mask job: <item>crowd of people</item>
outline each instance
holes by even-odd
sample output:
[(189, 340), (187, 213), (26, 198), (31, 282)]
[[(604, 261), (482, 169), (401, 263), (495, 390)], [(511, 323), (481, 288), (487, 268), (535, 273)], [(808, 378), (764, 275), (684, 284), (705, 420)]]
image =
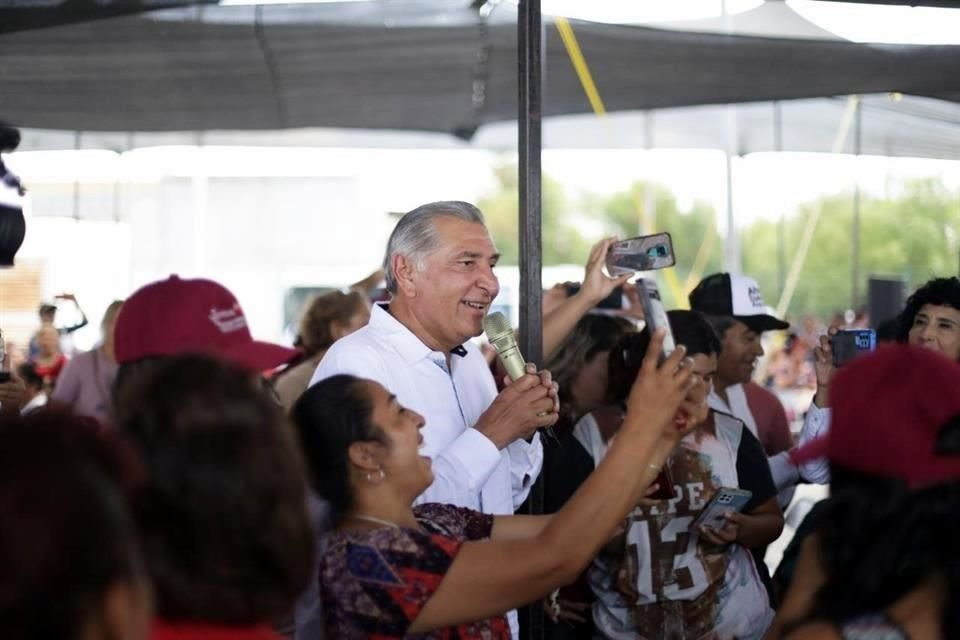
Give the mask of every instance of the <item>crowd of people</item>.
[[(960, 637), (958, 560), (951, 529), (960, 506), (960, 279), (935, 278), (912, 294), (898, 319), (894, 342), (838, 368), (831, 356), (836, 325), (812, 337), (809, 367), (815, 394), (798, 435), (791, 432), (783, 407), (771, 391), (755, 381), (765, 333), (788, 330), (788, 323), (770, 314), (754, 279), (724, 272), (707, 276), (689, 294), (690, 309), (667, 313), (675, 350), (663, 331), (646, 328), (633, 274), (607, 275), (603, 261), (615, 238), (602, 239), (591, 251), (580, 287), (554, 287), (544, 297), (542, 370), (532, 363), (514, 380), (476, 339), (499, 289), (496, 247), (479, 209), (465, 202), (424, 204), (401, 217), (387, 243), (382, 270), (359, 285), (318, 297), (305, 308), (296, 349), (253, 339), (238, 299), (216, 281), (171, 277), (145, 286), (107, 308), (99, 347), (64, 362), (55, 318), (46, 315), (36, 337), (36, 357), (19, 365), (0, 387), (0, 634), (7, 638), (120, 639), (518, 638), (524, 606), (542, 607), (548, 619), (545, 637), (680, 640), (898, 638), (925, 640)], [(807, 517), (773, 577), (762, 558), (784, 528), (784, 511), (800, 483), (831, 484), (832, 494)], [(525, 505), (536, 482), (543, 482), (545, 514), (526, 515)], [(623, 309), (598, 313), (595, 306), (622, 290)], [(390, 300), (371, 303), (370, 292), (382, 276)]]

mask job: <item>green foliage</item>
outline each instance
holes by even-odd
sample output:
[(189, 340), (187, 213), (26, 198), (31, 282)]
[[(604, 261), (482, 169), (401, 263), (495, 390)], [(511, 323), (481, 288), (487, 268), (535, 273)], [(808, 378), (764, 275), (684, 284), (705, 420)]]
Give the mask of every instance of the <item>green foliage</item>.
[[(590, 248), (597, 238), (586, 238), (577, 228), (571, 218), (569, 204), (559, 182), (544, 175), (543, 182), (542, 201), (543, 264), (547, 266), (561, 264), (584, 264)], [(503, 165), (494, 169), (499, 184), (496, 191), (479, 200), (477, 204), (483, 212), (489, 229), (502, 256), (501, 265), (518, 265), (519, 245), (518, 220), (519, 216), (518, 175), (516, 165)]]
[[(689, 211), (680, 211), (675, 196), (661, 184), (638, 182), (632, 185), (628, 191), (615, 194), (606, 199), (596, 211), (607, 226), (608, 234), (626, 238), (642, 235), (645, 229), (650, 229), (654, 232), (667, 231), (671, 233), (677, 263), (674, 269), (681, 286), (690, 273), (699, 252), (706, 241), (708, 250), (712, 247), (700, 276), (722, 270), (722, 241), (716, 235), (714, 224), (715, 212), (710, 205), (696, 201)], [(678, 300), (670, 288), (661, 286), (661, 291), (668, 307), (685, 307), (687, 302)]]
[[(957, 240), (957, 231), (960, 227), (960, 194), (949, 192), (939, 180), (927, 179), (906, 183), (900, 195), (890, 199), (861, 197), (860, 240), (859, 300), (852, 300), (853, 220), (853, 193), (846, 193), (829, 196), (804, 206), (785, 222), (786, 261), (788, 268), (795, 256), (808, 218), (817, 206), (824, 207), (790, 307), (791, 315), (814, 313), (824, 317), (837, 311), (865, 305), (869, 276), (900, 277), (907, 283), (907, 290), (911, 291), (931, 277), (957, 273), (960, 250)], [(775, 304), (780, 294), (777, 269), (777, 223), (758, 221), (743, 231), (743, 270), (757, 279), (770, 304)]]
[[(788, 312), (794, 317), (812, 312), (823, 318), (835, 312), (865, 304), (869, 276), (901, 277), (910, 292), (931, 277), (957, 274), (960, 255), (960, 194), (949, 190), (937, 179), (927, 179), (905, 183), (898, 195), (889, 199), (861, 196), (860, 237), (859, 300), (852, 301), (852, 251), (853, 192), (831, 195), (806, 204), (784, 221), (784, 267), (788, 271), (796, 255), (808, 219), (817, 206), (823, 209)], [(676, 275), (682, 285), (688, 276), (705, 238), (713, 234), (716, 213), (710, 205), (698, 202), (687, 211), (680, 211), (672, 193), (660, 184), (637, 182), (626, 191), (607, 196), (587, 195), (573, 208), (558, 182), (545, 176), (543, 191), (543, 230), (544, 264), (584, 264), (591, 245), (604, 234), (626, 238), (641, 234), (642, 215), (653, 202), (656, 220), (654, 229), (671, 232), (677, 258)], [(778, 250), (780, 221), (758, 220), (740, 231), (744, 272), (757, 279), (769, 305), (775, 306), (781, 294)], [(506, 264), (516, 264), (518, 248), (518, 206), (516, 166), (506, 165), (497, 168), (498, 190), (478, 201)], [(714, 237), (701, 276), (722, 270), (722, 238)], [(678, 306), (668, 287), (662, 287), (668, 306)]]

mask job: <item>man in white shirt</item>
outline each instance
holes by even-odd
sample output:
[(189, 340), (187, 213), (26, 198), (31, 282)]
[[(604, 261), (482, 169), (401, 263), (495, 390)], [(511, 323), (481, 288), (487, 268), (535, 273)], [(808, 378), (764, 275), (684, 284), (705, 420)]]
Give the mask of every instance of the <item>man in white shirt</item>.
[[(426, 204), (404, 215), (390, 236), (384, 262), (387, 290), (393, 295), (389, 305), (374, 305), (368, 325), (332, 345), (315, 372), (311, 384), (343, 372), (376, 381), (397, 396), (398, 402), (426, 417), (423, 431), (425, 455), (432, 457), (435, 481), (417, 501), (449, 503), (493, 514), (511, 514), (524, 501), (543, 464), (543, 449), (536, 429), (553, 425), (558, 417), (555, 387), (546, 371), (540, 374), (541, 383), (523, 394), (509, 386), (499, 394), (485, 358), (469, 339), (482, 334), (482, 322), (500, 287), (493, 270), (499, 257), (479, 210), (468, 203), (451, 201)], [(510, 615), (511, 629), (517, 634), (515, 615)]]
[[(723, 341), (723, 347), (709, 400), (711, 408), (733, 415), (742, 420), (754, 434), (762, 439), (763, 435), (749, 403), (743, 386), (751, 380), (757, 360), (764, 353), (761, 343), (761, 334), (766, 331), (787, 329), (790, 325), (768, 313), (756, 281), (746, 276), (718, 273), (705, 277), (689, 295), (691, 308), (706, 314)], [(788, 450), (768, 457), (775, 484), (779, 492), (778, 501), (782, 508), (786, 508), (801, 477), (801, 471), (790, 458)], [(812, 405), (800, 437), (801, 443), (811, 439), (821, 432), (827, 419), (817, 405)], [(815, 472), (812, 478), (804, 475), (805, 480), (820, 481)]]

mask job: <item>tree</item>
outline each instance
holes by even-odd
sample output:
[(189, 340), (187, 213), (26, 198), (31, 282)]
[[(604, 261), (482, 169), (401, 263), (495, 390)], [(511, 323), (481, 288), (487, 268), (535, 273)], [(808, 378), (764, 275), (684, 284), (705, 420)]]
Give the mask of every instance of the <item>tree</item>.
[[(543, 179), (542, 204), (543, 262), (545, 266), (561, 264), (583, 264), (588, 256), (590, 247), (598, 238), (590, 238), (576, 228), (568, 201), (559, 182), (545, 175)], [(484, 213), (488, 227), (501, 254), (501, 265), (518, 265), (519, 243), (518, 223), (519, 211), (518, 174), (516, 165), (504, 164), (494, 169), (498, 184), (496, 191), (478, 200), (478, 205)]]
[[(868, 277), (875, 275), (902, 277), (910, 292), (931, 277), (956, 274), (960, 252), (956, 230), (960, 224), (960, 194), (948, 190), (939, 180), (926, 179), (904, 183), (901, 195), (891, 199), (861, 197), (860, 250), (860, 290), (862, 298), (866, 295)], [(850, 307), (852, 283), (852, 235), (853, 193), (840, 193), (805, 205), (785, 222), (786, 254), (789, 261), (795, 257), (807, 218), (816, 206), (824, 207), (790, 307), (793, 314), (814, 313), (822, 317)], [(777, 292), (776, 224), (759, 220), (743, 231), (744, 271), (757, 279), (763, 291)], [(860, 299), (854, 306), (862, 306), (866, 299)]]

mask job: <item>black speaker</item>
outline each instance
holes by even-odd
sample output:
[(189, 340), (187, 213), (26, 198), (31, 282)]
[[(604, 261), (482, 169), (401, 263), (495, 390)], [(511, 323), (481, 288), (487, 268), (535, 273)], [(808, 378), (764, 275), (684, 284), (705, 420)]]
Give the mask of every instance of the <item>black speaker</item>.
[(883, 322), (896, 317), (902, 310), (904, 302), (904, 282), (899, 279), (880, 278), (872, 277), (868, 281), (868, 309), (871, 327), (875, 329)]

